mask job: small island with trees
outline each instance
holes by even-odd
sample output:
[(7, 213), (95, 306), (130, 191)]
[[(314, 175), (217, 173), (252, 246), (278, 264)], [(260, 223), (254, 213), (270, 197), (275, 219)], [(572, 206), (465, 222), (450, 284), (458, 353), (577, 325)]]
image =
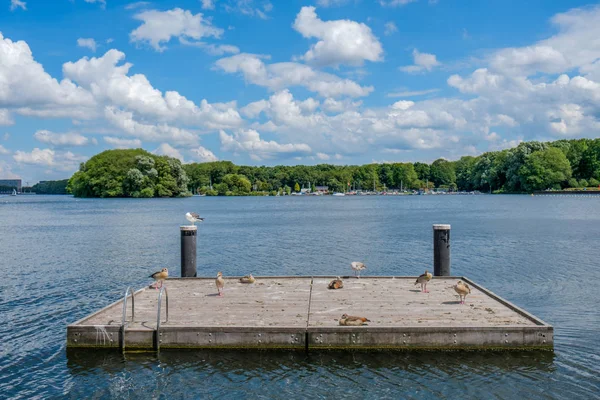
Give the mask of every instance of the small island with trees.
[(489, 193), (530, 193), (544, 190), (597, 189), (600, 184), (600, 139), (579, 139), (548, 142), (524, 142), (513, 148), (500, 151), (483, 153), (479, 156), (465, 156), (456, 161), (439, 159), (430, 164), (419, 162), (412, 163), (406, 162), (361, 165), (333, 165), (329, 164), (285, 166), (238, 166), (228, 161), (182, 164), (178, 159), (152, 154), (142, 149), (108, 150), (91, 157), (68, 181), (50, 181), (38, 184), (37, 193), (57, 193), (63, 190), (77, 197), (124, 197), (141, 198), (164, 197), (183, 197), (198, 194), (209, 196), (238, 196), (288, 194), (300, 191), (301, 187), (314, 190), (316, 186), (326, 186), (329, 193), (346, 191), (350, 189), (383, 191), (392, 189), (415, 190), (435, 188), (451, 191), (479, 191)]

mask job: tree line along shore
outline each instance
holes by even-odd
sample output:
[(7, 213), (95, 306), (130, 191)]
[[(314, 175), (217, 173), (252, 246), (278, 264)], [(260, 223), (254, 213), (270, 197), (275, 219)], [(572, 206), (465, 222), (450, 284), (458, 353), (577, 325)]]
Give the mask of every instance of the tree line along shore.
[(194, 193), (210, 196), (225, 195), (264, 195), (298, 191), (302, 187), (314, 190), (316, 186), (327, 187), (328, 193), (348, 191), (352, 189), (375, 191), (392, 190), (417, 190), (427, 188), (498, 193), (528, 193), (548, 189), (559, 190), (597, 188), (600, 184), (600, 139), (578, 139), (549, 142), (524, 142), (511, 149), (484, 153), (478, 156), (465, 156), (456, 161), (439, 159), (430, 164), (419, 162), (406, 162), (360, 165), (333, 165), (329, 164), (285, 166), (238, 166), (228, 161), (183, 164), (174, 158), (152, 154), (142, 149), (108, 150), (94, 156), (80, 166), (79, 170), (69, 180), (44, 182), (45, 192), (68, 192), (77, 197), (132, 197), (137, 198), (190, 196)]

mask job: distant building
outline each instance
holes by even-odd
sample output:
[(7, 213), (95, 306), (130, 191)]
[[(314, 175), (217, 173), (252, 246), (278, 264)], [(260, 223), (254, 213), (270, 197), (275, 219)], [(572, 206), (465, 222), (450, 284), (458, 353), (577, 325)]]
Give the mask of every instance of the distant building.
[[(13, 188), (17, 190), (17, 192), (21, 192), (22, 184), (22, 180), (20, 179), (0, 179), (0, 187), (4, 186), (5, 187), (9, 187)], [(3, 189), (1, 189), (0, 189), (1, 190), (5, 192), (7, 191)]]
[(318, 192), (324, 193), (328, 193), (328, 186), (315, 186), (315, 191)]

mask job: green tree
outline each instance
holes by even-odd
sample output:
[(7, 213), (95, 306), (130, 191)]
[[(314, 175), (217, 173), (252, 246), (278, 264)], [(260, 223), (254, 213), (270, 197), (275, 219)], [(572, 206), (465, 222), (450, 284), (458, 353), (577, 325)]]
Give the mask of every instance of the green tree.
[(437, 188), (438, 187), (444, 185), (448, 186), (456, 184), (456, 175), (453, 163), (450, 162), (444, 159), (438, 159), (431, 164), (430, 170), (430, 174), (431, 180)]
[(296, 182), (294, 187), (294, 191), (296, 192), (300, 192), (300, 187), (298, 183)]
[(477, 161), (476, 157), (468, 156), (464, 156), (459, 160), (455, 163), (456, 173), (456, 184), (459, 190), (471, 191), (475, 189), (471, 178), (472, 177), (474, 168)]
[(572, 173), (569, 162), (565, 155), (560, 149), (549, 147), (549, 148), (531, 153), (519, 171), (522, 188), (528, 191), (543, 190), (549, 188), (560, 189), (561, 185), (566, 184)]

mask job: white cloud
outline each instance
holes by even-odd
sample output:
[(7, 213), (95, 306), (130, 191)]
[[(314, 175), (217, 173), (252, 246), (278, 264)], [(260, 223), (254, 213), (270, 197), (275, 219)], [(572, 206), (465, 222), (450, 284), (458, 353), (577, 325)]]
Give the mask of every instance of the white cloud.
[(256, 161), (273, 158), (277, 158), (283, 155), (289, 157), (307, 154), (312, 151), (308, 145), (304, 144), (281, 144), (274, 141), (266, 141), (262, 139), (257, 131), (252, 129), (244, 130), (240, 129), (233, 132), (233, 135), (229, 135), (222, 130), (219, 132), (222, 150), (236, 153), (239, 152), (247, 152), (252, 159)]
[(260, 59), (266, 57), (252, 54), (242, 53), (233, 56), (217, 60), (216, 67), (228, 73), (236, 73), (241, 72), (248, 82), (274, 90), (295, 86), (302, 86), (325, 97), (337, 97), (342, 96), (359, 97), (367, 95), (374, 90), (372, 86), (364, 87), (349, 79), (342, 79), (334, 75), (318, 71), (306, 65), (292, 62), (286, 62), (266, 64)]
[(125, 139), (114, 137), (108, 136), (104, 136), (103, 139), (105, 142), (115, 148), (120, 149), (137, 148), (141, 148), (142, 144), (141, 140), (137, 139)]
[(236, 54), (240, 52), (239, 48), (236, 46), (224, 44), (217, 45), (213, 44), (209, 44), (204, 42), (194, 41), (189, 41), (184, 38), (180, 38), (180, 42), (184, 45), (192, 46), (200, 48), (207, 52), (208, 54), (217, 56), (221, 56), (225, 54)]
[(21, 8), (23, 10), (27, 10), (26, 6), (26, 2), (19, 0), (11, 0), (10, 10), (13, 11), (17, 9), (17, 8)]
[(132, 136), (137, 137), (146, 141), (155, 142), (168, 141), (183, 144), (193, 144), (197, 142), (197, 136), (193, 133), (187, 130), (163, 124), (153, 124), (141, 123), (135, 120), (131, 112), (119, 110), (113, 107), (107, 106), (105, 110), (105, 118), (115, 127)]
[(331, 157), (327, 154), (319, 152), (317, 154), (316, 152), (316, 157), (320, 160), (329, 160)]
[(199, 162), (209, 162), (218, 161), (218, 159), (213, 152), (207, 149), (202, 146), (198, 146), (197, 148), (192, 150), (193, 155), (194, 153), (195, 159)]
[(44, 143), (49, 144), (56, 146), (83, 146), (88, 144), (91, 142), (88, 138), (77, 133), (54, 133), (50, 131), (46, 130), (39, 130), (35, 132), (34, 137), (37, 141)]
[(348, 20), (324, 21), (318, 18), (314, 7), (302, 7), (296, 18), (293, 27), (306, 38), (317, 38), (318, 42), (312, 46), (302, 57), (307, 62), (322, 66), (336, 66), (341, 64), (362, 65), (364, 61), (383, 61), (383, 50), (381, 44), (366, 24)]
[(131, 3), (125, 6), (126, 11), (127, 10), (131, 10), (145, 7), (151, 4), (150, 2), (146, 1), (140, 1), (132, 3)]
[(341, 6), (346, 4), (351, 0), (317, 0), (317, 5), (318, 5), (322, 7), (330, 7)]
[(14, 122), (11, 117), (9, 110), (5, 109), (0, 109), (0, 126), (6, 126), (14, 124)]
[(409, 91), (391, 92), (386, 95), (388, 97), (407, 97), (420, 96), (435, 93), (440, 91), (440, 89), (425, 89), (427, 90), (413, 91)]
[(143, 24), (130, 33), (130, 38), (132, 42), (146, 42), (152, 46), (156, 51), (163, 51), (167, 48), (160, 44), (167, 43), (173, 38), (199, 40), (204, 37), (211, 37), (219, 38), (224, 30), (212, 26), (211, 21), (204, 18), (202, 13), (193, 14), (189, 11), (178, 8), (166, 11), (150, 10), (139, 13), (134, 16), (135, 19), (142, 21)]
[(76, 85), (67, 78), (59, 82), (44, 71), (43, 66), (34, 60), (30, 49), (26, 42), (22, 41), (14, 42), (0, 34), (0, 87), (0, 108), (5, 107), (15, 108), (24, 107), (34, 107), (39, 110), (49, 107), (60, 107), (71, 106), (65, 109), (75, 111), (95, 106), (95, 102), (91, 94)]
[(207, 9), (211, 10), (215, 8), (214, 0), (201, 0), (202, 5), (202, 9)]
[(398, 29), (396, 25), (393, 21), (389, 21), (384, 25), (385, 29), (384, 34), (387, 36), (389, 36), (398, 31)]
[(434, 54), (424, 53), (419, 52), (417, 49), (413, 49), (413, 54), (414, 65), (400, 67), (400, 70), (409, 73), (414, 73), (426, 71), (431, 71), (435, 67), (439, 66), (440, 64)]
[(184, 162), (184, 160), (183, 156), (180, 151), (173, 147), (167, 143), (162, 143), (158, 148), (153, 151), (153, 154), (169, 156), (170, 157), (178, 159), (182, 162)]
[[(236, 12), (244, 15), (251, 16), (255, 16), (262, 19), (268, 19), (268, 13), (273, 10), (273, 5), (267, 0), (260, 1), (250, 0), (229, 0), (224, 6), (225, 11), (230, 12)], [(256, 5), (257, 2), (261, 5)]]
[(84, 0), (84, 2), (93, 4), (96, 3), (100, 4), (103, 7), (101, 8), (105, 8), (106, 4), (106, 0)]
[(96, 45), (97, 47), (96, 41), (92, 38), (80, 38), (77, 41), (77, 46), (82, 47), (88, 48), (93, 52), (97, 51), (96, 50)]
[(382, 6), (387, 7), (394, 7), (403, 6), (410, 3), (418, 1), (416, 0), (379, 0), (379, 2)]
[(6, 149), (3, 145), (0, 145), (0, 155), (5, 155), (10, 153), (10, 151)]
[(63, 71), (65, 75), (93, 93), (94, 97), (103, 103), (128, 109), (148, 118), (165, 122), (173, 122), (183, 124), (193, 124), (211, 129), (237, 127), (243, 123), (233, 103), (225, 104), (216, 103), (212, 104), (203, 99), (198, 106), (175, 91), (168, 91), (164, 93), (153, 87), (144, 74), (127, 75), (133, 64), (127, 63), (119, 65), (125, 57), (124, 53), (112, 49), (99, 58), (83, 58), (74, 63), (68, 62), (63, 65)]
[(22, 151), (16, 151), (13, 157), (16, 162), (19, 163), (35, 165), (40, 165), (50, 167), (54, 166), (54, 161), (55, 151), (50, 149), (43, 149), (35, 148), (29, 153)]

